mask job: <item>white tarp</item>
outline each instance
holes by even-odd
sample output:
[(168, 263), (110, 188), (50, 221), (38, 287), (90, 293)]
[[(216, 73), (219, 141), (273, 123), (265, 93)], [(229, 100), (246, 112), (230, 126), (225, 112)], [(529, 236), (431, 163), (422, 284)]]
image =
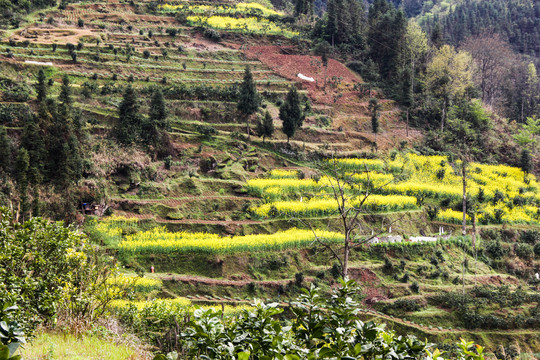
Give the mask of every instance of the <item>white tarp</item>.
[(311, 82), (315, 82), (315, 79), (311, 77), (308, 77), (300, 73), (298, 73), (297, 76), (298, 77), (303, 80), (309, 81)]
[(28, 64), (41, 65), (47, 66), (51, 66), (54, 64), (51, 62), (42, 62), (27, 60), (24, 62)]

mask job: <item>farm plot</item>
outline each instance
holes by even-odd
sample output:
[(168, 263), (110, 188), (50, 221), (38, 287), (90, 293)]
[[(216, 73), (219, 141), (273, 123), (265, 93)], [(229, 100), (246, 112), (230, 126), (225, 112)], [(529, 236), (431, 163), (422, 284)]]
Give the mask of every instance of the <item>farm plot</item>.
[[(445, 222), (458, 223), (462, 222), (461, 202), (463, 191), (462, 164), (459, 160), (452, 165), (446, 156), (423, 156), (411, 154), (397, 156), (394, 160), (344, 159), (337, 160), (339, 166), (349, 171), (357, 171), (356, 178), (365, 185), (369, 179), (380, 177), (393, 180), (375, 191), (381, 194), (389, 194), (414, 196), (422, 203), (429, 204), (435, 213), (433, 217)], [(472, 210), (467, 219), (471, 221), (472, 213), (476, 212), (479, 224), (540, 224), (540, 196), (538, 192), (538, 182), (534, 175), (525, 173), (519, 168), (502, 165), (491, 165), (471, 163), (466, 166), (467, 192)], [(370, 171), (376, 177), (367, 177), (366, 169)]]
[[(291, 229), (273, 234), (247, 235), (243, 236), (223, 237), (217, 234), (201, 233), (169, 232), (162, 228), (153, 229), (126, 236), (118, 246), (119, 251), (123, 253), (140, 254), (157, 254), (162, 253), (167, 254), (171, 253), (178, 254), (228, 254), (247, 251), (273, 251), (304, 247), (315, 242), (314, 233), (308, 230)], [(343, 237), (341, 234), (323, 230), (317, 232), (319, 237), (329, 242), (341, 242)]]
[(249, 33), (272, 35), (280, 35), (286, 37), (294, 37), (299, 36), (299, 33), (288, 28), (283, 20), (283, 15), (275, 11), (257, 3), (240, 3), (236, 4), (199, 5), (169, 4), (160, 5), (161, 12), (176, 14), (178, 19), (182, 19), (188, 24), (192, 26), (200, 26), (204, 25), (216, 29)]
[[(397, 155), (393, 160), (348, 158), (335, 160), (336, 170), (343, 176), (371, 193), (362, 204), (363, 197), (357, 198), (353, 196), (348, 199), (350, 206), (361, 206), (367, 212), (382, 212), (412, 210), (428, 204), (432, 219), (459, 224), (462, 220), (463, 179), (459, 160), (452, 166), (445, 156), (422, 156), (414, 154)], [(502, 165), (490, 165), (471, 163), (466, 167), (467, 177), (467, 193), (470, 210), (467, 219), (470, 223), (474, 212), (480, 224), (540, 224), (540, 198), (537, 181), (534, 175), (524, 173), (521, 169)], [(274, 170), (264, 178), (250, 179), (245, 186), (252, 195), (262, 197), (266, 203), (251, 209), (256, 216), (263, 217), (295, 216), (306, 217), (327, 216), (337, 213), (337, 204), (332, 195), (333, 184), (331, 178), (299, 178), (299, 173), (294, 171)], [(346, 186), (344, 190), (348, 193), (350, 188)]]

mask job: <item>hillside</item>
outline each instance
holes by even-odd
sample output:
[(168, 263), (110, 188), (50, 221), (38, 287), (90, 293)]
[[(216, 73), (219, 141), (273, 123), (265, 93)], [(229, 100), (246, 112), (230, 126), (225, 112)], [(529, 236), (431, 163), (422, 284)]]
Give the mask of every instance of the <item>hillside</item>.
[[(41, 216), (77, 226), (90, 240), (85, 251), (66, 245), (67, 263), (83, 259), (81, 270), (95, 263), (96, 282), (83, 289), (85, 274), (74, 275), (72, 302), (59, 303), (60, 322), (45, 320), (36, 341), (24, 353), (28, 358), (45, 356), (44, 341), (56, 342), (58, 347), (77, 347), (69, 336), (61, 340), (55, 332), (62, 328), (85, 333), (83, 348), (118, 342), (118, 358), (174, 351), (190, 351), (186, 343), (174, 339), (189, 326), (195, 307), (223, 309), (222, 321), (253, 310), (253, 298), (285, 308), (281, 320), (293, 319), (292, 304), (305, 287), (316, 286), (325, 297), (340, 288), (340, 276), (347, 275), (361, 286), (354, 296), (358, 319), (387, 324), (387, 329), (427, 340), (456, 357), (460, 337), (486, 346), (488, 356), (509, 359), (516, 354), (533, 358), (540, 353), (540, 296), (536, 274), (540, 267), (540, 190), (537, 180), (539, 122), (535, 119), (538, 78), (533, 78), (521, 94), (521, 123), (509, 122), (498, 108), (489, 106), (501, 93), (483, 97), (471, 56), (446, 45), (436, 46), (421, 29), (407, 23), (385, 0), (377, 1), (366, 15), (371, 27), (339, 38), (334, 48), (320, 40), (331, 33), (331, 23), (322, 24), (319, 40), (304, 30), (322, 21), (275, 10), (269, 4), (216, 1), (158, 3), (109, 0), (52, 4), (33, 4), (25, 12), (6, 12), (21, 20), (4, 27), (0, 44), (0, 205), (13, 210), (16, 224)], [(257, 109), (247, 114), (239, 104), (249, 100), (250, 81), (257, 90)], [(418, 13), (416, 2), (407, 2), (411, 15)], [(350, 251), (342, 249), (348, 226)], [(354, 25), (340, 18), (342, 30)], [(416, 34), (417, 47), (410, 45), (411, 34)], [(366, 35), (364, 46), (354, 42)]]

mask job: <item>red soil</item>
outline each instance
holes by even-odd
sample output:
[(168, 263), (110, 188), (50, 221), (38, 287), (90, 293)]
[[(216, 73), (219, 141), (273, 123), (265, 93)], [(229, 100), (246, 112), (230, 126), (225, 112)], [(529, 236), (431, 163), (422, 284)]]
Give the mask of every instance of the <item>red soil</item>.
[[(251, 46), (244, 50), (246, 56), (250, 59), (256, 59), (262, 62), (281, 76), (298, 83), (302, 88), (307, 89), (310, 96), (314, 101), (323, 104), (348, 103), (352, 100), (356, 102), (359, 92), (353, 90), (354, 85), (363, 82), (361, 78), (350, 70), (343, 64), (333, 59), (329, 59), (326, 71), (319, 56), (300, 55), (287, 55), (282, 52), (289, 48), (281, 48), (277, 46)], [(311, 82), (298, 78), (299, 73), (316, 80)], [(324, 90), (325, 74), (327, 83), (326, 88), (326, 93)], [(335, 100), (338, 93), (342, 95), (339, 99)], [(331, 82), (335, 82), (335, 86), (330, 85)]]

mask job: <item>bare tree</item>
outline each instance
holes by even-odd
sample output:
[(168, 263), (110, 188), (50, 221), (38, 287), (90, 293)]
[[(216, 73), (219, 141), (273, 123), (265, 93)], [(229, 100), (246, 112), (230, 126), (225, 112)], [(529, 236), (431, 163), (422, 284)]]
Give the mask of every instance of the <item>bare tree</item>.
[(499, 34), (483, 34), (469, 37), (463, 45), (462, 48), (471, 54), (477, 65), (474, 79), (476, 83), (480, 88), (482, 93), (482, 101), (489, 106), (493, 106), (500, 99), (502, 86), (505, 79), (514, 60), (514, 54), (508, 42), (504, 41)]
[[(331, 196), (336, 202), (337, 208), (334, 214), (339, 219), (341, 226), (341, 231), (344, 236), (344, 241), (341, 245), (328, 242), (324, 238), (320, 237), (310, 223), (304, 219), (298, 218), (291, 219), (301, 223), (312, 231), (316, 242), (331, 253), (331, 258), (336, 259), (341, 267), (341, 274), (344, 278), (348, 275), (349, 267), (349, 259), (351, 250), (369, 242), (373, 239), (387, 232), (387, 229), (392, 227), (394, 223), (398, 222), (404, 217), (401, 216), (396, 219), (385, 224), (383, 218), (383, 223), (380, 230), (376, 231), (367, 225), (362, 223), (361, 219), (366, 215), (374, 214), (366, 206), (366, 202), (371, 194), (376, 193), (391, 182), (387, 182), (377, 186), (372, 183), (370, 176), (370, 171), (365, 165), (363, 171), (346, 174), (339, 166), (337, 161), (333, 159), (328, 166), (321, 170), (321, 174), (325, 178)], [(359, 174), (364, 174), (366, 177), (363, 186), (353, 177)]]

